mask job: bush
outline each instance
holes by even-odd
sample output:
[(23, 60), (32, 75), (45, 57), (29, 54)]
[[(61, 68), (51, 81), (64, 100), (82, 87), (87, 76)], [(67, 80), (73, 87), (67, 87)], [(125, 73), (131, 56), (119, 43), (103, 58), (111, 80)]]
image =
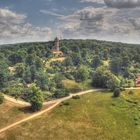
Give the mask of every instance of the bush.
[(62, 106), (63, 105), (69, 106), (71, 104), (68, 102), (62, 102)]
[(64, 89), (59, 89), (57, 90), (56, 90), (53, 96), (53, 98), (60, 98), (64, 97), (69, 96), (69, 93)]
[(129, 91), (128, 93), (129, 95), (133, 95), (135, 93), (133, 91)]
[(113, 95), (113, 97), (119, 97), (121, 92), (120, 93), (120, 88), (115, 88)]
[(76, 95), (77, 96), (72, 96), (72, 99), (80, 99), (80, 96)]
[(2, 93), (0, 93), (0, 104), (2, 104), (4, 100), (4, 95), (3, 97)]
[(66, 88), (66, 90), (70, 93), (76, 93), (81, 91), (82, 89), (79, 87), (76, 86), (72, 88)]

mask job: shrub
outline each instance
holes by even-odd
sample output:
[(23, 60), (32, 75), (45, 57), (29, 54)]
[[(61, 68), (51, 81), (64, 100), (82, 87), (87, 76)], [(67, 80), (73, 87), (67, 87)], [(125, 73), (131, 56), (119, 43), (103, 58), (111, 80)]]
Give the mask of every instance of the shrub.
[(4, 95), (3, 97), (2, 93), (0, 93), (0, 104), (2, 104), (4, 100)]
[(68, 102), (62, 102), (63, 105), (69, 106), (71, 104)]
[(72, 96), (72, 99), (80, 99), (80, 96), (76, 95), (77, 96)]
[(112, 106), (116, 106), (116, 104), (114, 103), (112, 103)]
[(63, 89), (57, 89), (53, 95), (53, 98), (60, 98), (64, 97), (69, 96), (69, 92), (68, 94), (67, 90)]
[(115, 88), (113, 95), (113, 97), (119, 97), (120, 95), (120, 88)]
[(128, 93), (129, 95), (133, 95), (135, 93), (133, 91), (129, 91)]
[(76, 86), (72, 88), (66, 88), (69, 93), (74, 93), (82, 91), (81, 90), (81, 88)]

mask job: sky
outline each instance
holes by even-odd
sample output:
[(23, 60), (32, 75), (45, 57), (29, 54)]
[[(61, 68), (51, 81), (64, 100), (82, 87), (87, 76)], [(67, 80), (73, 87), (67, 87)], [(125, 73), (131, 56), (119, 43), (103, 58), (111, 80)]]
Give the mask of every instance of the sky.
[(113, 41), (130, 43), (134, 43), (136, 44), (140, 43), (140, 0), (0, 0), (0, 44), (5, 44), (21, 42), (27, 42), (46, 41), (53, 40), (57, 36), (62, 39), (95, 39)]

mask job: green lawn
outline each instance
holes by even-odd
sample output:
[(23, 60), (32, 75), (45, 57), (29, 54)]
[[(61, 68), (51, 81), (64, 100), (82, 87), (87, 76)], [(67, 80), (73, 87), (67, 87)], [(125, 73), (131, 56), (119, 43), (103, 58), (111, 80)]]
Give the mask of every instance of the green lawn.
[[(135, 95), (128, 95), (126, 90), (123, 96), (116, 99), (112, 98), (112, 93), (104, 92), (96, 92), (82, 96), (80, 99), (74, 100), (76, 99), (71, 99), (67, 101), (71, 105), (61, 105), (55, 108), (54, 110), (47, 114), (45, 114), (31, 121), (27, 122), (8, 131), (0, 136), (0, 140), (59, 140), (140, 140), (140, 109), (139, 102), (135, 103), (135, 98), (131, 98), (134, 96), (140, 96), (137, 90)], [(127, 99), (131, 99), (131, 102)], [(137, 99), (140, 101), (140, 98)]]

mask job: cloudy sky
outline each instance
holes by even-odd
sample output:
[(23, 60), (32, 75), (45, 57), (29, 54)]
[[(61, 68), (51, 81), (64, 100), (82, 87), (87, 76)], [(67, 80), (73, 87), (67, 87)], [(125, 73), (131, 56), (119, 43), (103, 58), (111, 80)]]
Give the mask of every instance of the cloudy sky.
[(115, 41), (133, 43), (140, 43), (140, 0), (0, 0), (0, 44), (22, 42), (41, 41), (45, 41), (52, 40), (56, 36), (63, 38), (78, 38), (87, 39), (85, 38), (94, 39), (98, 39)]

